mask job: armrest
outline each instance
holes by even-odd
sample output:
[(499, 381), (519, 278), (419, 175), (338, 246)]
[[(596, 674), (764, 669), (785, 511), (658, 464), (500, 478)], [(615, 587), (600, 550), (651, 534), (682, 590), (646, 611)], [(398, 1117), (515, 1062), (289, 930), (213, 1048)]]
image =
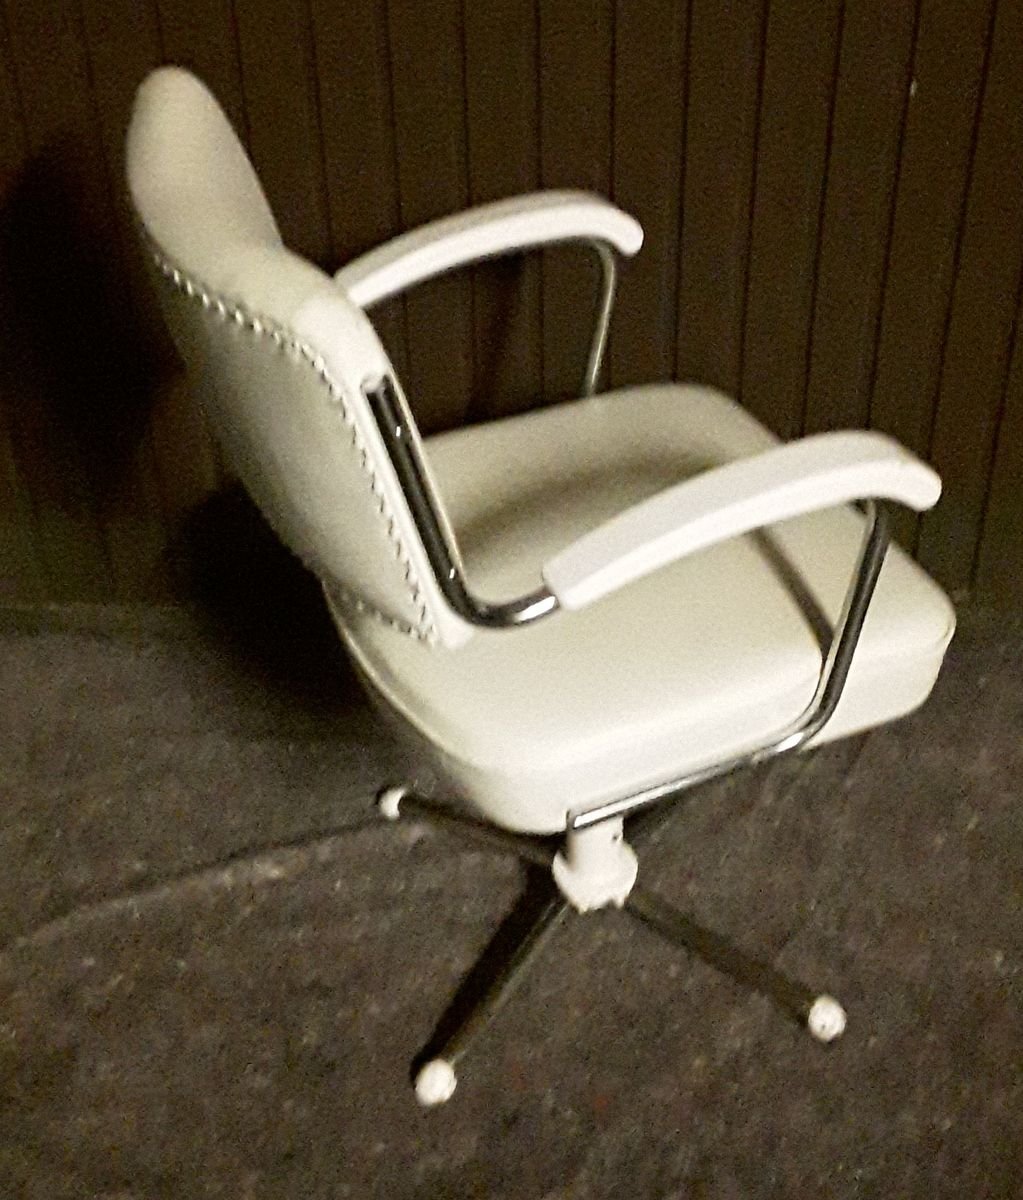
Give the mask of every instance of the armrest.
[(643, 231), (638, 222), (601, 197), (582, 192), (546, 191), (507, 199), (477, 207), (430, 223), (394, 239), (354, 260), (335, 274), (335, 281), (346, 291), (353, 302), (365, 308), (432, 277), (465, 264), (534, 247), (572, 240), (588, 240), (606, 243), (624, 255), (634, 255), (642, 245)]
[(563, 608), (577, 609), (671, 562), (713, 544), (812, 511), (863, 499), (891, 499), (922, 512), (937, 503), (942, 483), (934, 471), (887, 436), (872, 432), (837, 432), (811, 436), (717, 468), (672, 487), (636, 505), (583, 536), (549, 560), (541, 572), (547, 586)]

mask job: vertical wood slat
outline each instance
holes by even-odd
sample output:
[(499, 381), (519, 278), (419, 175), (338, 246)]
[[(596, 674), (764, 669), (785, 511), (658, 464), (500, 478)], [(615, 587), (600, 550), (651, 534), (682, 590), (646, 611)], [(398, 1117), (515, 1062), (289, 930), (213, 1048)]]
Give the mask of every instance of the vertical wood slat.
[[(1023, 251), (1023, 27), (1023, 5), (1007, 1), (999, 6), (993, 30), (961, 240), (960, 256), (945, 347), (930, 456), (945, 484), (942, 504), (922, 518), (919, 547), (920, 561), (953, 591), (967, 588), (971, 582), (1011, 345)], [(968, 406), (969, 420), (962, 419)]]
[(684, 189), (676, 345), (677, 377), (714, 385), (735, 396), (740, 388), (742, 338), (762, 45), (766, 1), (722, 4), (720, 0), (692, 0), (690, 19)]
[(1017, 296), (1013, 344), (978, 556), (976, 586), (981, 597), (1017, 611), (1023, 602), (1023, 489), (1020, 485), (1023, 474), (1023, 294)]
[[(137, 81), (161, 63), (162, 55), (158, 23), (153, 5), (135, 0), (81, 0), (82, 21), (94, 112), (118, 235), (117, 245), (106, 248), (115, 274), (108, 293), (95, 298), (107, 311), (107, 344), (97, 347), (97, 366), (89, 374), (106, 401), (94, 419), (104, 434), (106, 460), (102, 496), (102, 516), (119, 599), (151, 599), (167, 590), (165, 551), (168, 537), (149, 413), (158, 361), (153, 349), (158, 314), (144, 273), (122, 171), (124, 116), (129, 111)], [(175, 446), (171, 456), (164, 455), (162, 476), (172, 477), (181, 470)]]
[[(440, 0), (425, 7), (412, 0), (390, 0), (388, 10), (402, 227), (409, 228), (466, 207), (468, 196), (464, 111), (464, 57), (459, 0)], [(424, 429), (432, 430), (458, 424), (468, 408), (474, 376), (470, 279), (462, 272), (429, 283), (411, 293), (406, 301), (410, 392), (412, 408)]]
[[(547, 188), (580, 188), (607, 195), (610, 186), (613, 18), (612, 0), (539, 0), (541, 184)], [(588, 252), (581, 249), (558, 250), (543, 255), (543, 364), (545, 397), (549, 400), (578, 396), (589, 344), (599, 276)]]
[(771, 4), (767, 21), (745, 322), (741, 394), (745, 405), (784, 439), (801, 433), (822, 195), (825, 181), (834, 75), (842, 9), (840, 0), (823, 0), (815, 5)]
[(32, 536), (34, 517), (30, 499), (21, 481), (11, 441), (5, 429), (0, 429), (0, 602), (19, 603), (39, 603), (47, 600), (47, 591)]
[(836, 91), (813, 320), (804, 425), (807, 432), (866, 425), (869, 417), (871, 377), (902, 120), (909, 87), (915, 24), (915, 0), (846, 0)]
[[(47, 588), (37, 549), (31, 498), (22, 480), (13, 445), (11, 428), (19, 374), (12, 340), (0, 339), (0, 600), (39, 602), (47, 598)], [(0, 251), (9, 246), (6, 212), (27, 152), (24, 132), (14, 90), (5, 17), (0, 7)], [(11, 331), (15, 326), (16, 296), (12, 293), (6, 271), (0, 271), (0, 330)]]
[[(117, 242), (101, 148), (88, 106), (89, 86), (77, 10), (56, 0), (18, 0), (7, 5), (8, 31), (20, 108), (27, 134), (29, 159), (7, 203), (4, 273), (13, 298), (13, 326), (7, 330), (12, 373), (4, 383), (12, 388), (14, 448), (17, 462), (33, 501), (37, 544), (53, 600), (109, 600), (115, 595), (115, 583), (100, 520), (95, 442), (89, 443), (89, 407), (98, 401), (77, 387), (74, 352), (89, 345), (89, 323), (99, 307), (86, 291), (85, 276), (101, 276), (105, 249)], [(52, 332), (61, 328), (61, 355), (54, 354)]]
[(650, 8), (619, 0), (615, 15), (613, 79), (614, 112), (612, 176), (614, 201), (641, 221), (645, 234), (643, 248), (635, 261), (623, 264), (609, 356), (610, 380), (615, 386), (670, 378), (674, 371), (681, 181), (683, 174), (683, 139), (688, 8), (687, 0), (675, 0)]
[[(910, 100), (902, 146), (871, 401), (871, 423), (924, 457), (928, 451), (945, 327), (955, 267), (957, 233), (969, 167), (971, 144), (990, 14), (990, 0), (921, 0)], [(899, 509), (892, 524), (899, 540), (912, 548), (917, 520)]]
[[(385, 0), (356, 0), (339, 6), (334, 0), (312, 0), (310, 11), (320, 103), (329, 227), (335, 258), (328, 269), (333, 270), (398, 233), (401, 227), (391, 89), (391, 72)], [(401, 375), (406, 367), (403, 301), (375, 310), (371, 316)]]
[[(532, 84), (537, 75), (537, 28), (534, 0), (509, 0), (501, 5), (464, 4), (466, 115), (470, 201), (475, 205), (536, 190), (539, 186), (538, 95)], [(533, 406), (542, 393), (540, 261), (532, 254), (520, 258), (501, 260), (475, 271), (473, 279), (474, 350), (475, 372), (471, 416), (480, 420)]]
[(162, 48), (166, 62), (191, 70), (211, 89), (242, 139), (247, 142), (248, 132), (240, 72), (239, 51), (234, 18), (234, 0), (204, 0), (200, 6), (193, 0), (155, 0)]
[(332, 0), (313, 0), (311, 10), (322, 120), (327, 197), (331, 235), (339, 265), (371, 249), (399, 232), (400, 220), (395, 141), (390, 90), (390, 72), (386, 5), (379, 0), (357, 0), (340, 6)]
[(250, 153), (278, 222), (284, 241), (293, 251), (324, 265), (333, 261), (320, 125), (317, 75), (310, 22), (305, 0), (251, 0), (234, 6)]

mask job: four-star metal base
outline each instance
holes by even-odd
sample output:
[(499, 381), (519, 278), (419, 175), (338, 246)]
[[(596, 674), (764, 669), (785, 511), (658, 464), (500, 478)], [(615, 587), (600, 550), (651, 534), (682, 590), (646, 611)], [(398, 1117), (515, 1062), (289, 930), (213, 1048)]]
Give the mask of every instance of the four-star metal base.
[[(464, 838), (523, 860), (532, 868), (530, 885), (521, 901), (500, 929), (474, 970), (466, 978), (416, 1066), (415, 1085), (417, 1099), (427, 1107), (448, 1101), (457, 1086), (456, 1066), (514, 992), (573, 908), (573, 902), (552, 884), (551, 867), (559, 856), (557, 843), (496, 829), (404, 789), (388, 789), (379, 798), (380, 812), (391, 821), (405, 815), (426, 819)], [(835, 999), (793, 980), (769, 964), (747, 956), (721, 935), (706, 929), (650, 891), (633, 885), (626, 895), (615, 894), (609, 904), (746, 986), (767, 996), (823, 1043), (839, 1038), (846, 1024), (845, 1012)], [(632, 842), (650, 835), (669, 813), (646, 811), (630, 831)]]

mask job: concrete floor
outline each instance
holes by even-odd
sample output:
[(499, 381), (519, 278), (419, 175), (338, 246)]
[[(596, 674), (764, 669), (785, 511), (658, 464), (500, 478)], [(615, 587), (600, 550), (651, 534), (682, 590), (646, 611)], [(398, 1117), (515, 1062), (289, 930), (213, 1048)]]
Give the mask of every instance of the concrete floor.
[(614, 913), (575, 918), (464, 1067), (454, 1101), (438, 1111), (420, 1111), (409, 1088), (409, 1064), (523, 886), (518, 866), (421, 826), (377, 824), (369, 805), (379, 783), (403, 776), (404, 762), (363, 703), (316, 605), (215, 628), (90, 632), (12, 622), (0, 637), (0, 826), (3, 950), (0, 959), (0, 1193), (32, 1200), (221, 1197), (542, 1198), (552, 1200), (789, 1197), (1020, 1197), (1023, 1186), (1023, 632), (1018, 622), (967, 613), (934, 696), (924, 711), (886, 730), (704, 788), (645, 850), (643, 880), (744, 947), (841, 996), (851, 1013), (847, 1036), (825, 1051), (773, 1008)]

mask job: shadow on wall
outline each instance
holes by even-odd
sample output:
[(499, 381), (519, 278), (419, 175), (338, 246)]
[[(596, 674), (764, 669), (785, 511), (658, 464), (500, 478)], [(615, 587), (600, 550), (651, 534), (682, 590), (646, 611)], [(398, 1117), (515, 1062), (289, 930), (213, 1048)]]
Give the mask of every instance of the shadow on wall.
[(118, 490), (143, 438), (157, 381), (172, 356), (140, 286), (141, 262), (125, 253), (108, 205), (88, 204), (91, 193), (81, 149), (70, 139), (53, 143), (30, 161), (12, 188), (0, 218), (0, 275), (3, 294), (0, 305), (4, 320), (0, 372), (8, 402), (19, 406), (19, 420), (27, 434), (19, 466), (32, 490), (47, 492), (55, 477), (69, 468), (73, 476), (62, 496), (68, 510), (92, 503), (100, 512)]
[[(104, 194), (95, 192), (96, 169), (80, 143), (69, 137), (49, 144), (8, 186), (0, 208), (0, 398), (16, 449), (18, 473), (33, 501), (37, 523), (55, 512), (68, 519), (61, 547), (76, 552), (74, 539), (140, 517), (159, 524), (157, 496), (135, 494), (139, 464), (160, 391), (181, 367), (165, 330), (138, 245), (118, 224)], [(219, 649), (227, 649), (240, 673), (301, 707), (307, 701), (317, 712), (345, 707), (359, 690), (329, 618), (316, 581), (282, 548), (239, 487), (210, 496), (181, 525), (169, 544), (147, 547), (159, 561), (160, 596), (188, 604)], [(74, 594), (69, 599), (109, 599), (112, 586), (96, 556), (89, 560), (95, 594)], [(151, 569), (142, 556), (139, 569)]]

